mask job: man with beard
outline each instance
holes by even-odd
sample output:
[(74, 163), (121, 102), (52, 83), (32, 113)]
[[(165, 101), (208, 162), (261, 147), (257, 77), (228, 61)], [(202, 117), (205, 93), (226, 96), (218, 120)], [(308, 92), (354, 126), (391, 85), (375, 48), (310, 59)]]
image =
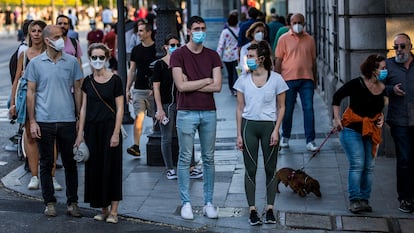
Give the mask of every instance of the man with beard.
[(64, 47), (63, 52), (64, 52), (71, 55), (76, 57), (80, 66), (80, 67), (82, 71), (82, 61), (81, 63), (82, 52), (79, 41), (75, 39), (71, 38), (66, 35), (68, 35), (69, 27), (70, 29), (71, 20), (68, 16), (64, 15), (58, 15), (56, 20), (56, 24), (62, 29), (64, 43)]
[(413, 55), (411, 52), (412, 46), (410, 38), (406, 33), (399, 33), (394, 38), (394, 48), (397, 56), (387, 59), (386, 64), (388, 71), (388, 76), (385, 81), (387, 94), (389, 98), (387, 121), (391, 129), (391, 134), (394, 140), (397, 159), (397, 185), (398, 199), (400, 203), (399, 210), (406, 213), (410, 213), (414, 212), (414, 180), (411, 178), (414, 177), (414, 87), (414, 68)]

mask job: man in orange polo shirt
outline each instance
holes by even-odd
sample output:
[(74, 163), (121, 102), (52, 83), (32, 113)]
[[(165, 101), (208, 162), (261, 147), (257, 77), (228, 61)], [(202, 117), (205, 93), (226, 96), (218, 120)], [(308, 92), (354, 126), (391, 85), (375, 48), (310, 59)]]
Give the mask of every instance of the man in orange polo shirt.
[(290, 22), (290, 28), (288, 32), (281, 36), (278, 42), (275, 53), (276, 58), (275, 67), (275, 71), (281, 74), (288, 85), (289, 89), (286, 93), (286, 110), (282, 125), (282, 138), (279, 145), (283, 148), (289, 147), (289, 139), (291, 135), (293, 112), (298, 92), (300, 97), (304, 116), (304, 125), (306, 141), (306, 149), (310, 151), (316, 151), (317, 147), (315, 143), (315, 129), (313, 103), (314, 90), (316, 83), (316, 53), (315, 42), (312, 36), (303, 30), (305, 23), (303, 14), (299, 14), (292, 15)]

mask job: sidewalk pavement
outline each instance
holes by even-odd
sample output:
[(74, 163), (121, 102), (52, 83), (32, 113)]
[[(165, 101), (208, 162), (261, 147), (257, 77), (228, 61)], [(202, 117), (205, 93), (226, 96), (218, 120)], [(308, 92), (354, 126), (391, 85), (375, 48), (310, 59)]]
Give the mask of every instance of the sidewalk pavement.
[[(216, 167), (216, 177), (214, 197), (214, 204), (220, 207), (219, 219), (213, 220), (202, 216), (203, 198), (203, 179), (191, 179), (191, 197), (195, 216), (195, 220), (183, 220), (180, 216), (181, 205), (178, 190), (177, 180), (167, 180), (164, 167), (146, 166), (146, 151), (147, 135), (151, 134), (152, 127), (151, 119), (145, 119), (143, 135), (141, 139), (141, 158), (136, 158), (126, 153), (126, 148), (132, 144), (132, 125), (124, 125), (130, 136), (124, 141), (123, 172), (123, 199), (120, 204), (119, 214), (127, 218), (134, 218), (203, 231), (228, 232), (263, 232), (279, 230), (286, 232), (300, 229), (304, 232), (349, 231), (390, 232), (411, 232), (414, 227), (414, 215), (399, 212), (396, 190), (395, 158), (378, 157), (376, 163), (371, 202), (373, 213), (353, 214), (348, 211), (347, 184), (347, 175), (348, 163), (339, 142), (337, 134), (332, 135), (317, 155), (310, 161), (312, 153), (306, 151), (304, 136), (302, 111), (299, 98), (295, 109), (290, 149), (281, 149), (278, 159), (278, 168), (287, 167), (298, 169), (304, 166), (305, 171), (320, 182), (322, 197), (318, 199), (313, 193), (302, 198), (283, 185), (279, 185), (280, 192), (275, 198), (275, 214), (278, 219), (278, 224), (257, 226), (250, 226), (248, 222), (248, 208), (244, 190), (244, 169), (242, 153), (235, 149), (236, 137), (236, 127), (235, 116), (236, 98), (223, 86), (222, 92), (215, 95), (218, 115), (215, 161)], [(42, 199), (41, 190), (28, 190), (27, 185), (31, 177), (30, 173), (26, 173), (22, 165), (2, 179), (5, 187), (35, 198)], [(317, 143), (319, 145), (331, 130), (331, 119), (328, 113), (328, 108), (319, 94), (315, 94), (314, 100)], [(259, 155), (259, 168), (257, 174), (256, 204), (260, 212), (265, 208), (265, 177), (262, 157)], [(83, 203), (84, 183), (84, 164), (80, 163), (78, 168), (79, 172), (79, 206), (85, 208), (90, 206)], [(66, 203), (65, 190), (55, 192), (58, 202)], [(60, 184), (64, 185), (64, 171), (59, 169), (56, 176)], [(196, 160), (200, 154), (196, 144)]]

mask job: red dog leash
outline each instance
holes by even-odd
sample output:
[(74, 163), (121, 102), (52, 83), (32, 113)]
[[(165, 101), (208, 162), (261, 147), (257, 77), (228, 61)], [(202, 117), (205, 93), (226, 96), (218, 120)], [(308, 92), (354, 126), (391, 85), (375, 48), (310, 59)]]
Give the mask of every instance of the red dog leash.
[[(328, 134), (324, 139), (315, 152), (314, 151), (312, 155), (306, 164), (308, 164), (320, 151), (323, 146), (331, 135), (337, 132), (337, 129), (334, 127)], [(304, 170), (305, 164), (304, 166), (299, 170)]]

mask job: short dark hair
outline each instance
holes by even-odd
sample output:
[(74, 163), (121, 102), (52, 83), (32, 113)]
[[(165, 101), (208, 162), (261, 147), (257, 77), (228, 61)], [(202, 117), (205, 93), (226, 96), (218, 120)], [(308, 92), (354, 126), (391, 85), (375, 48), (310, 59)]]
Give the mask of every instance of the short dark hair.
[(259, 16), (260, 11), (254, 7), (250, 7), (248, 10), (248, 14), (250, 18), (255, 19)]
[[(145, 26), (145, 30), (148, 31), (154, 32), (153, 31), (153, 25), (149, 23), (145, 22), (147, 23), (141, 24)], [(140, 25), (137, 26), (137, 27), (138, 28)]]
[(169, 45), (169, 41), (172, 39), (176, 39), (176, 40), (180, 41), (180, 40), (177, 35), (173, 34), (168, 34), (165, 39), (164, 41), (164, 45)]
[(372, 54), (374, 55), (369, 55), (363, 62), (360, 66), (360, 70), (363, 76), (364, 76), (368, 79), (370, 79), (372, 77), (372, 73), (379, 67), (379, 63), (386, 60), (386, 59), (384, 56), (376, 54)]
[(56, 22), (57, 22), (59, 18), (66, 18), (71, 25), (71, 20), (68, 16), (61, 14), (56, 17)]
[(290, 25), (290, 21), (292, 16), (293, 16), (293, 13), (289, 13), (286, 17), (286, 25)]
[(187, 24), (187, 28), (190, 29), (191, 29), (192, 25), (195, 23), (204, 23), (205, 25), (205, 22), (203, 18), (199, 16), (193, 16), (188, 20)]

